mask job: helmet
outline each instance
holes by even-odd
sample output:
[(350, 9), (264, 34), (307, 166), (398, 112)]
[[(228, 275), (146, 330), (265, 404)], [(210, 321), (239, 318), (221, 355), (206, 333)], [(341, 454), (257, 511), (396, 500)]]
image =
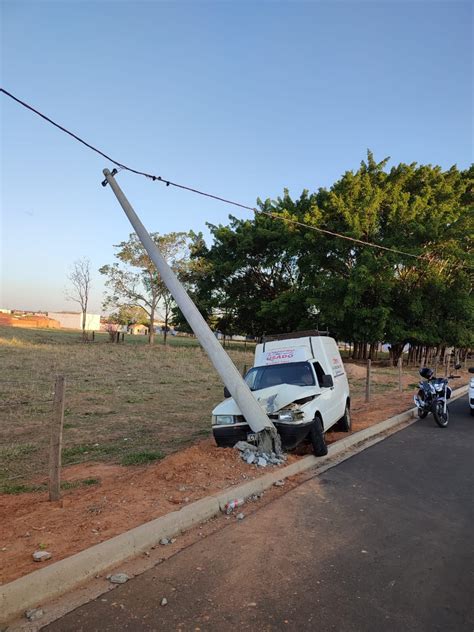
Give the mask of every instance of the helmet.
[(424, 367), (419, 370), (419, 373), (423, 378), (427, 379), (431, 379), (434, 373), (433, 370), (427, 367)]

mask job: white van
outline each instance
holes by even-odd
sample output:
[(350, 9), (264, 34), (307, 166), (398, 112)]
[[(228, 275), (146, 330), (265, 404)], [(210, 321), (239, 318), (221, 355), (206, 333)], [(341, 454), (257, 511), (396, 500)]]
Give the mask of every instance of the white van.
[[(309, 335), (304, 335), (298, 333), (275, 336), (256, 346), (254, 366), (245, 374), (245, 381), (278, 430), (284, 449), (292, 449), (305, 440), (310, 440), (315, 454), (321, 456), (327, 453), (323, 432), (336, 425), (338, 430), (347, 432), (351, 429), (349, 385), (338, 347), (334, 339), (323, 335)], [(230, 447), (240, 440), (255, 442), (256, 438), (229, 392), (224, 388), (225, 399), (212, 412), (213, 435), (218, 446)]]

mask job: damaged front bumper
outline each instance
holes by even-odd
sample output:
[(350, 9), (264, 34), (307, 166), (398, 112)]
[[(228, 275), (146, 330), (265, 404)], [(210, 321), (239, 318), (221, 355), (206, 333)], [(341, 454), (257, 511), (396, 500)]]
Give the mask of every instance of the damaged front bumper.
[[(216, 442), (219, 447), (232, 447), (239, 441), (255, 442), (255, 434), (246, 422), (226, 425), (213, 425), (213, 434)], [(290, 450), (294, 448), (307, 438), (313, 421), (283, 422), (271, 419), (275, 426), (281, 439), (283, 449)]]

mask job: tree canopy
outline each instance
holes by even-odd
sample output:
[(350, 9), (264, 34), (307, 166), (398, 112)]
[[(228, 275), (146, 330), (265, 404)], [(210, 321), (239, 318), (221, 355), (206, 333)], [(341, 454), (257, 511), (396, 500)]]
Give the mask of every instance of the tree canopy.
[[(461, 171), (454, 166), (444, 171), (438, 166), (401, 163), (388, 169), (388, 158), (377, 163), (370, 150), (357, 171), (348, 171), (328, 189), (322, 188), (313, 193), (306, 190), (294, 201), (287, 190), (276, 200), (258, 200), (259, 209), (280, 219), (257, 212), (253, 220), (242, 220), (232, 216), (228, 225), (209, 225), (213, 243), (208, 247), (202, 239), (194, 239), (192, 254), (196, 266), (205, 274), (197, 275), (190, 287), (196, 301), (205, 315), (218, 314), (230, 333), (261, 334), (314, 327), (327, 328), (336, 338), (364, 345), (384, 341), (390, 343), (393, 349), (402, 349), (407, 342), (415, 345), (467, 347), (473, 345), (472, 256), (474, 167)], [(284, 221), (284, 218), (399, 251), (393, 252), (367, 246)]]

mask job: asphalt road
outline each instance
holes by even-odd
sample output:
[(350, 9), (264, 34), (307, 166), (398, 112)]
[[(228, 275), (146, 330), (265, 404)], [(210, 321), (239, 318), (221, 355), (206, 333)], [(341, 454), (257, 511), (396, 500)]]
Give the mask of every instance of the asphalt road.
[[(225, 528), (98, 599), (74, 611), (47, 627), (48, 632), (181, 630), (185, 631), (262, 630), (334, 630), (346, 632), (417, 631), (474, 632), (474, 418), (468, 414), (467, 397), (452, 403), (449, 428), (438, 429), (431, 415), (302, 485), (239, 522), (234, 521)], [(163, 596), (169, 603), (160, 607)]]

